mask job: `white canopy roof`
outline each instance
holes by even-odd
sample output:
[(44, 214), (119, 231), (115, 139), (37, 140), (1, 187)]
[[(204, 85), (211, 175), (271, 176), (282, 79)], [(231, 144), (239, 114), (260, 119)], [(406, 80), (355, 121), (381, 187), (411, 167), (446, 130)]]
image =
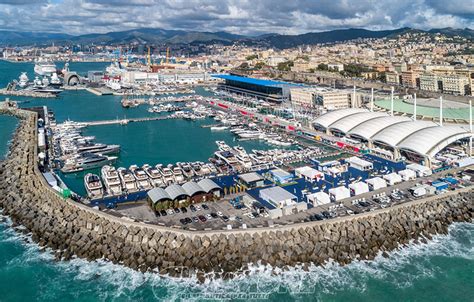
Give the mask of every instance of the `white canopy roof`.
[(404, 116), (387, 116), (389, 117), (384, 117), (372, 119), (362, 123), (351, 130), (349, 132), (350, 135), (356, 135), (365, 139), (369, 140), (376, 134), (390, 126), (398, 124), (404, 122), (411, 121), (411, 118)]
[(402, 140), (414, 133), (422, 129), (430, 127), (435, 127), (438, 125), (433, 122), (423, 121), (406, 121), (408, 122), (399, 123), (389, 126), (382, 130), (374, 136), (372, 138), (373, 141), (378, 141), (383, 143), (392, 147), (396, 147)]
[(437, 127), (432, 127), (423, 129), (416, 132), (404, 139), (398, 146), (399, 148), (414, 152), (423, 155), (433, 156), (450, 144), (458, 140), (469, 137), (471, 135), (468, 131), (461, 127), (455, 126), (439, 126)]
[(329, 126), (330, 129), (334, 129), (339, 131), (343, 133), (347, 133), (354, 128), (366, 122), (374, 119), (378, 119), (382, 117), (388, 117), (388, 114), (383, 112), (361, 112), (359, 113), (353, 114), (340, 119)]
[(321, 126), (325, 128), (327, 128), (332, 124), (342, 118), (358, 113), (364, 112), (368, 112), (368, 110), (360, 108), (347, 108), (349, 109), (344, 109), (332, 111), (322, 115), (315, 119), (313, 123)]

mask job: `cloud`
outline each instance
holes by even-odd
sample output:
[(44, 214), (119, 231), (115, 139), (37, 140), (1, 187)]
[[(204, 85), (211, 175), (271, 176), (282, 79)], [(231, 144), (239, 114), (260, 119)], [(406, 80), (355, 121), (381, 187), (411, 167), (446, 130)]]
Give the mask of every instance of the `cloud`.
[(436, 27), (474, 27), (474, 7), (471, 0), (356, 0), (180, 0), (0, 0), (0, 29), (31, 31), (50, 31), (77, 34), (125, 30), (142, 27), (148, 27), (202, 31), (226, 31), (238, 34), (257, 34), (273, 32), (291, 34), (352, 27), (361, 27), (371, 29), (392, 29), (406, 26), (424, 29)]

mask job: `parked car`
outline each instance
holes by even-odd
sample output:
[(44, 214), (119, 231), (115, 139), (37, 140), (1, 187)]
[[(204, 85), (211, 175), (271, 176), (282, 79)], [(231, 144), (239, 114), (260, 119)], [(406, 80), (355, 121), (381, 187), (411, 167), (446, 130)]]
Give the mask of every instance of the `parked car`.
[(226, 216), (224, 214), (221, 218), (224, 222), (228, 222), (229, 220), (230, 219)]
[(198, 223), (199, 221), (199, 220), (195, 215), (194, 217), (193, 215), (192, 220), (194, 223)]
[(167, 216), (167, 212), (165, 210), (161, 210), (160, 212), (161, 216)]
[(202, 208), (205, 210), (209, 210), (209, 208), (206, 204), (202, 204)]
[(212, 216), (210, 217), (215, 218), (213, 219), (220, 217), (215, 213), (213, 212), (209, 214)]
[(190, 205), (190, 208), (192, 212), (196, 212), (196, 209), (194, 205)]
[(219, 211), (218, 210), (217, 215), (220, 217), (224, 216), (223, 215), (223, 213)]
[(198, 217), (201, 222), (206, 222), (207, 220), (203, 215), (199, 215)]
[(207, 220), (211, 220), (212, 218), (213, 217), (209, 214), (205, 214), (207, 215), (205, 216)]
[(180, 210), (177, 208), (175, 208), (173, 209), (175, 213), (180, 213)]
[(182, 213), (187, 213), (187, 209), (185, 207), (181, 207), (180, 209)]

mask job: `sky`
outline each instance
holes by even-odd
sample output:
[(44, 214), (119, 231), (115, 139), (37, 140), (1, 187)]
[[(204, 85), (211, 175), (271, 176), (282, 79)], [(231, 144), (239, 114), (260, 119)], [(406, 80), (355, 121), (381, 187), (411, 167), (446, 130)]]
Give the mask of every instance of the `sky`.
[(409, 27), (423, 29), (451, 27), (456, 28), (474, 28), (474, 0), (0, 0), (0, 30), (58, 32), (72, 34), (101, 33), (147, 27), (202, 31), (227, 31), (235, 34), (254, 35), (266, 33), (296, 34), (346, 28), (363, 28), (375, 30)]

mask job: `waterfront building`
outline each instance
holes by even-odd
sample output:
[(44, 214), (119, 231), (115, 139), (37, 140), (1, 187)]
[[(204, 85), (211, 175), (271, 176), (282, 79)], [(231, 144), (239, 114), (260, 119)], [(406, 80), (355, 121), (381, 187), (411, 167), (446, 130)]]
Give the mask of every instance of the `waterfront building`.
[(231, 75), (219, 74), (212, 77), (224, 80), (225, 82), (219, 84), (219, 88), (222, 90), (243, 95), (257, 98), (272, 102), (280, 103), (280, 102), (288, 100), (290, 95), (290, 89), (293, 87), (303, 86), (302, 85), (293, 83), (253, 78)]
[(275, 186), (276, 187), (267, 188), (260, 191), (259, 194), (260, 198), (268, 202), (277, 208), (282, 208), (294, 205), (297, 201), (297, 197), (293, 194), (289, 192), (281, 187)]
[(378, 147), (391, 152), (396, 160), (404, 157), (414, 162), (420, 163), (431, 168), (431, 162), (435, 160), (435, 156), (449, 146), (455, 144), (462, 146), (471, 136), (470, 131), (464, 127), (452, 125), (444, 126), (428, 121), (414, 121), (407, 117), (399, 116), (391, 116), (385, 113), (379, 112), (371, 112), (365, 109), (355, 108), (349, 108), (349, 109), (337, 110), (322, 115), (315, 119), (313, 125), (315, 129), (334, 135), (336, 139), (340, 139), (342, 144), (349, 140), (353, 144), (370, 148)]
[(300, 87), (290, 88), (291, 101), (294, 106), (310, 108), (314, 108), (317, 107), (321, 109), (330, 110), (349, 108), (350, 104), (350, 93), (346, 90), (339, 90), (328, 88), (313, 87), (309, 88)]
[(251, 188), (260, 187), (264, 185), (264, 178), (259, 174), (255, 172), (249, 172), (251, 173), (242, 174), (238, 175), (238, 182), (248, 188)]
[(293, 176), (292, 174), (288, 172), (278, 168), (278, 169), (271, 170), (270, 173), (272, 176), (274, 182), (281, 184), (285, 184), (290, 182), (293, 180)]

